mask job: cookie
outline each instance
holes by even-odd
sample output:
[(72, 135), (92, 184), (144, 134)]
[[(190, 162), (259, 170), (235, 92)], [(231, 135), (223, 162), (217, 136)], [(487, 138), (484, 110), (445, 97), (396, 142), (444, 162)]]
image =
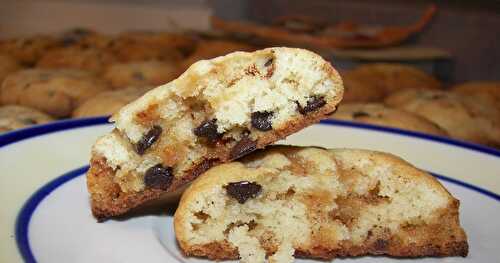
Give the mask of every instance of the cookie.
[(12, 57), (8, 55), (0, 54), (0, 85), (6, 76), (12, 73), (21, 69), (21, 65), (17, 62), (17, 60)]
[(114, 37), (110, 35), (105, 35), (90, 29), (86, 28), (74, 28), (63, 32), (57, 36), (60, 43), (60, 46), (64, 47), (75, 46), (79, 46), (83, 48), (89, 48), (89, 47), (101, 49), (105, 49), (109, 47), (114, 40)]
[(488, 100), (497, 105), (497, 107), (500, 111), (500, 82), (486, 81), (478, 81), (474, 82), (469, 82), (454, 86), (450, 89), (454, 92), (467, 96), (477, 97), (483, 100)]
[(48, 50), (52, 48), (57, 47), (60, 43), (56, 38), (49, 36), (41, 35), (36, 36), (23, 38), (17, 38), (5, 40), (0, 41), (0, 53), (8, 54), (12, 56), (23, 64), (30, 66), (34, 65), (39, 58)]
[(275, 262), (286, 263), (294, 261), (294, 256), (331, 260), (336, 257), (372, 255), (386, 255), (400, 257), (441, 256), (466, 256), (468, 252), (467, 236), (459, 223), (459, 202), (435, 178), (400, 158), (390, 154), (366, 150), (342, 149), (324, 149), (309, 147), (274, 146), (246, 157), (240, 161), (220, 165), (211, 169), (192, 183), (184, 193), (174, 216), (175, 233), (179, 245), (186, 255), (210, 258), (214, 260), (237, 259), (244, 263)]
[(433, 90), (406, 90), (394, 94), (386, 98), (385, 103), (390, 106), (411, 112), (421, 116), (433, 122), (446, 131), (453, 138), (496, 147), (500, 147), (500, 111), (490, 101), (463, 95), (447, 91)]
[(196, 63), (177, 79), (153, 90), (123, 108), (110, 119), (115, 122), (116, 129), (98, 140), (93, 146), (90, 168), (87, 174), (88, 189), (91, 197), (91, 205), (94, 216), (99, 219), (122, 214), (146, 201), (159, 198), (162, 194), (173, 191), (195, 178), (212, 166), (238, 158), (287, 136), (325, 117), (334, 111), (342, 96), (342, 82), (334, 68), (319, 56), (307, 50), (288, 48), (270, 48), (251, 53), (237, 52), (221, 57)]
[(371, 84), (358, 77), (350, 71), (346, 71), (341, 73), (344, 84), (344, 95), (343, 102), (378, 102), (382, 101), (386, 94), (385, 92)]
[(130, 87), (124, 89), (113, 91), (108, 91), (100, 93), (84, 102), (73, 112), (72, 117), (77, 118), (97, 116), (109, 116), (113, 114), (118, 111), (122, 107), (143, 95), (152, 88), (150, 87)]
[(359, 103), (343, 103), (331, 117), (332, 119), (345, 120), (381, 126), (391, 127), (419, 132), (429, 134), (441, 136), (447, 136), (447, 132), (432, 122), (416, 114), (402, 110), (386, 106), (382, 104), (372, 103), (365, 104)]
[(68, 47), (56, 48), (45, 53), (40, 59), (37, 64), (37, 67), (41, 68), (60, 69), (76, 69), (90, 71), (94, 73), (100, 73), (109, 65), (116, 62), (116, 58), (109, 52), (99, 48), (76, 46), (70, 46)]
[[(400, 64), (380, 63), (373, 63), (360, 66), (350, 71), (346, 72), (346, 78), (355, 80), (357, 82), (349, 92), (349, 86), (346, 91), (346, 96), (349, 98), (353, 97), (352, 102), (381, 102), (384, 97), (402, 89), (437, 89), (441, 87), (441, 83), (431, 76), (416, 68)], [(370, 95), (363, 94), (370, 91)], [(355, 98), (360, 97), (359, 100)]]
[(104, 71), (103, 78), (111, 84), (112, 88), (119, 89), (131, 86), (156, 86), (167, 83), (179, 76), (180, 72), (176, 63), (165, 61), (144, 61), (142, 62), (116, 63), (110, 66)]
[(187, 59), (182, 62), (181, 69), (186, 69), (194, 63), (200, 60), (211, 59), (216, 57), (221, 56), (237, 51), (252, 51), (256, 49), (256, 48), (246, 44), (232, 41), (218, 40), (213, 40), (209, 41), (203, 41), (199, 43), (194, 51)]
[(108, 88), (104, 82), (98, 79), (93, 75), (87, 72), (76, 70), (59, 70), (37, 69), (29, 69), (16, 72), (8, 76), (3, 83), (0, 90), (0, 101), (5, 104), (16, 104), (34, 108), (47, 113), (55, 117), (64, 117), (69, 116), (74, 109), (87, 99), (92, 97)]
[(46, 114), (35, 109), (30, 108), (16, 105), (5, 105), (0, 107), (0, 133), (23, 128), (31, 126), (50, 122), (55, 120), (53, 118)]
[(189, 52), (193, 49), (196, 42), (190, 37), (186, 35), (162, 32), (155, 32), (138, 31), (134, 32), (126, 32), (119, 35), (110, 46), (110, 50), (115, 53), (120, 61), (125, 62), (151, 60), (157, 60), (180, 61), (184, 56), (184, 54)]

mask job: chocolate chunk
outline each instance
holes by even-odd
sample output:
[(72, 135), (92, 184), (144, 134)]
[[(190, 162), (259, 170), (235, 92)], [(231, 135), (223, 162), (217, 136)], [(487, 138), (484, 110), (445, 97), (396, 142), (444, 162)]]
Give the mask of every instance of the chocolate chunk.
[(160, 164), (158, 164), (148, 169), (145, 174), (144, 181), (146, 187), (151, 188), (165, 190), (169, 187), (173, 179), (172, 168), (170, 167), (164, 167)]
[(377, 252), (383, 252), (387, 250), (389, 245), (389, 241), (382, 239), (377, 239), (374, 243), (374, 247)]
[(157, 141), (159, 137), (162, 132), (162, 128), (159, 126), (153, 126), (153, 128), (149, 131), (136, 143), (135, 148), (136, 152), (141, 155)]
[(264, 66), (266, 67), (270, 66), (273, 62), (273, 58), (271, 58), (265, 62)]
[(259, 195), (262, 189), (261, 185), (258, 184), (254, 182), (242, 181), (238, 182), (236, 182), (230, 183), (225, 186), (226, 192), (230, 197), (234, 198), (241, 204), (245, 203), (248, 199), (253, 198), (254, 198)]
[(243, 137), (237, 144), (233, 146), (231, 150), (229, 155), (230, 159), (236, 159), (241, 157), (255, 150), (257, 145), (256, 141), (254, 141), (247, 137)]
[(273, 112), (261, 111), (263, 112), (253, 112), (251, 115), (251, 123), (253, 127), (259, 130), (263, 131), (267, 131), (272, 129), (272, 124), (271, 119), (273, 115)]
[(352, 115), (353, 118), (367, 117), (371, 116), (367, 113), (362, 111), (356, 111), (358, 112), (354, 112)]
[(326, 104), (326, 100), (325, 102), (324, 97), (314, 96), (307, 101), (307, 103), (305, 107), (303, 107), (298, 103), (297, 102), (298, 110), (302, 115), (312, 112), (322, 107)]
[(216, 119), (212, 119), (212, 120), (205, 121), (200, 125), (196, 128), (194, 130), (194, 134), (199, 137), (203, 137), (207, 138), (210, 142), (215, 142), (221, 138), (222, 134), (218, 133), (217, 128)]
[(145, 79), (144, 75), (140, 72), (133, 72), (132, 77), (137, 80), (143, 80)]

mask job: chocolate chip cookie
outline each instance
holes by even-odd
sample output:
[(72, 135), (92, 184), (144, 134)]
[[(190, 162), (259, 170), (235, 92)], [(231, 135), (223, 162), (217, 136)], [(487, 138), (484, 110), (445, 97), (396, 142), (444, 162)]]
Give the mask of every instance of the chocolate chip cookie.
[(4, 104), (16, 104), (34, 108), (47, 113), (55, 117), (64, 117), (69, 116), (74, 109), (87, 99), (92, 97), (99, 93), (108, 89), (107, 85), (92, 74), (87, 72), (76, 70), (29, 69), (15, 72), (7, 77), (2, 84), (0, 91), (0, 101)]
[(108, 48), (116, 55), (120, 61), (125, 62), (151, 60), (157, 60), (178, 61), (182, 59), (185, 53), (189, 52), (193, 49), (196, 42), (190, 37), (186, 35), (162, 32), (156, 32), (137, 31), (133, 32), (125, 32), (117, 36), (117, 37)]
[(10, 56), (2, 54), (0, 54), (0, 85), (6, 77), (7, 76), (12, 73), (21, 69), (22, 68), (20, 64), (19, 64), (17, 60)]
[(73, 112), (72, 117), (76, 118), (98, 116), (109, 116), (113, 114), (118, 111), (122, 107), (143, 95), (149, 90), (153, 87), (130, 87), (128, 88), (111, 91), (106, 91), (98, 94), (89, 99), (84, 102)]
[(45, 53), (37, 63), (37, 67), (41, 68), (60, 69), (76, 69), (90, 71), (94, 73), (100, 73), (109, 65), (117, 61), (116, 59), (111, 53), (99, 48), (76, 46), (68, 46), (70, 47), (65, 47), (54, 49)]
[(490, 101), (468, 96), (462, 95), (448, 91), (430, 90), (406, 90), (394, 94), (386, 98), (385, 103), (391, 106), (417, 114), (433, 122), (437, 125), (445, 130), (453, 138), (496, 147), (500, 147), (500, 111)]
[(432, 122), (416, 114), (402, 110), (386, 106), (382, 104), (372, 103), (363, 104), (361, 103), (343, 103), (335, 113), (331, 117), (332, 119), (345, 120), (357, 122), (397, 128), (407, 130), (415, 131), (423, 133), (441, 136), (447, 136), (447, 132)]
[(237, 52), (221, 57), (196, 63), (177, 79), (150, 91), (140, 98), (124, 107), (110, 118), (115, 123), (116, 129), (98, 140), (93, 146), (90, 169), (87, 174), (88, 186), (93, 214), (99, 219), (122, 214), (148, 200), (156, 199), (164, 193), (172, 191), (192, 180), (214, 165), (238, 158), (287, 136), (325, 117), (334, 111), (342, 96), (343, 89), (340, 77), (333, 67), (318, 55), (306, 50), (289, 48), (270, 48), (251, 53)]
[(396, 156), (386, 153), (365, 150), (343, 149), (322, 149), (310, 147), (272, 146), (237, 161), (212, 168), (192, 183), (184, 193), (174, 216), (175, 233), (180, 247), (187, 256), (206, 257), (215, 260), (239, 259), (242, 263), (270, 262), (289, 263), (294, 261), (294, 256), (330, 260), (337, 257), (372, 255), (385, 255), (399, 257), (442, 256), (466, 256), (468, 252), (467, 237), (459, 222), (459, 202), (432, 176)]
[(407, 89), (438, 89), (442, 86), (435, 78), (416, 68), (400, 64), (380, 63), (373, 63), (360, 66), (352, 70), (345, 72), (346, 84), (346, 98), (351, 102), (381, 102), (384, 97), (400, 90)]
[(16, 38), (4, 40), (0, 41), (0, 53), (3, 53), (11, 55), (21, 63), (28, 66), (33, 66), (42, 55), (50, 49), (59, 46), (60, 42), (55, 37), (42, 35), (38, 35), (32, 37)]
[(55, 120), (53, 118), (46, 114), (42, 112), (35, 109), (30, 108), (16, 105), (5, 105), (0, 107), (0, 133), (31, 126), (50, 122)]
[(144, 61), (141, 62), (117, 63), (110, 66), (103, 72), (103, 77), (114, 89), (120, 89), (132, 86), (157, 86), (168, 82), (176, 78), (180, 74), (177, 63), (174, 63), (170, 61)]

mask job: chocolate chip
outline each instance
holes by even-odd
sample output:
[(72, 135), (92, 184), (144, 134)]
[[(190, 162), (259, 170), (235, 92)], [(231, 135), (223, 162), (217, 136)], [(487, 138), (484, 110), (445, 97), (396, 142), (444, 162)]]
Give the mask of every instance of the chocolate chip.
[(386, 251), (389, 245), (389, 241), (382, 239), (377, 239), (374, 243), (374, 247), (377, 252), (382, 252)]
[(307, 101), (307, 103), (305, 107), (303, 107), (298, 103), (297, 102), (298, 110), (301, 114), (306, 114), (310, 112), (312, 112), (322, 107), (326, 104), (326, 100), (325, 102), (324, 97), (314, 96)]
[(172, 168), (170, 167), (164, 167), (160, 164), (158, 164), (148, 169), (145, 174), (144, 181), (146, 187), (151, 188), (165, 190), (169, 187), (173, 179)]
[(137, 153), (141, 155), (158, 140), (159, 137), (162, 132), (162, 128), (159, 126), (153, 126), (153, 128), (149, 131), (139, 140), (135, 146), (135, 149)]
[(367, 113), (362, 111), (356, 111), (358, 112), (354, 112), (352, 115), (353, 118), (367, 117), (371, 116)]
[(241, 157), (255, 150), (257, 145), (256, 141), (254, 141), (247, 137), (243, 137), (235, 146), (233, 146), (229, 154), (230, 159), (236, 159)]
[(132, 77), (133, 78), (137, 80), (143, 80), (145, 79), (144, 75), (140, 72), (133, 72)]
[(221, 138), (222, 134), (218, 133), (217, 128), (216, 119), (212, 119), (212, 120), (205, 121), (200, 125), (196, 128), (193, 131), (195, 135), (199, 137), (203, 137), (207, 138), (210, 142), (215, 142)]
[(245, 203), (248, 199), (253, 198), (254, 198), (259, 195), (262, 189), (261, 185), (258, 184), (254, 182), (242, 181), (238, 181), (240, 182), (236, 182), (230, 183), (225, 186), (226, 192), (230, 197), (234, 198), (241, 204)]
[(271, 119), (273, 115), (273, 112), (261, 111), (263, 112), (253, 112), (251, 115), (251, 123), (253, 127), (259, 130), (263, 131), (267, 131), (272, 129), (272, 124)]
[(31, 118), (26, 118), (22, 119), (22, 122), (25, 124), (32, 125), (37, 124), (37, 121)]
[(271, 58), (265, 62), (264, 66), (266, 67), (270, 66), (273, 62), (273, 58)]

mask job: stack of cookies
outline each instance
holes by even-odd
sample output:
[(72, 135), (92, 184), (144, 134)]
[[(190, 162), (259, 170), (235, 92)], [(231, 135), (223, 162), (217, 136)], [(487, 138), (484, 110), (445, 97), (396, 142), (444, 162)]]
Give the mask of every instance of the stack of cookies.
[[(171, 193), (193, 182), (183, 194), (174, 218), (175, 235), (186, 256), (206, 257), (213, 260), (238, 259), (244, 263), (274, 262), (279, 263), (293, 262), (295, 257), (327, 259), (350, 256), (381, 255), (404, 257), (439, 256), (466, 256), (468, 252), (467, 237), (458, 220), (459, 203), (434, 177), (391, 154), (355, 149), (326, 149), (315, 147), (267, 146), (329, 116), (338, 107), (344, 92), (341, 77), (331, 65), (315, 53), (297, 48), (270, 48), (251, 52), (237, 52), (213, 59), (196, 62), (175, 80), (151, 90), (115, 113), (111, 119), (115, 124), (114, 130), (98, 139), (92, 148), (91, 165), (86, 177), (93, 215), (100, 221), (124, 214)], [(369, 115), (385, 111), (375, 106), (362, 109)], [(437, 132), (441, 130), (431, 125)]]
[[(0, 106), (0, 114), (5, 117), (0, 118), (0, 130), (3, 132), (60, 119), (99, 116), (108, 116), (126, 104), (136, 99), (153, 87), (164, 84), (178, 77), (194, 61), (211, 58), (240, 50), (256, 50), (251, 46), (227, 40), (216, 40), (206, 39), (194, 34), (138, 31), (125, 32), (115, 35), (106, 35), (87, 29), (75, 29), (55, 35), (43, 35), (12, 39), (0, 40)], [(23, 114), (17, 116), (10, 113), (19, 111), (22, 106)], [(16, 106), (14, 111), (12, 105)]]
[(345, 90), (344, 103), (331, 118), (336, 120), (351, 121), (372, 125), (402, 129), (430, 135), (444, 136), (497, 148), (500, 148), (500, 111), (498, 105), (500, 105), (500, 82), (471, 82), (446, 88), (439, 81), (422, 71), (405, 65), (382, 63), (375, 63), (360, 66), (351, 70), (342, 72)]
[[(41, 35), (11, 39), (0, 40), (0, 109), (0, 113), (9, 119), (0, 119), (0, 128), (2, 132), (65, 118), (79, 118), (111, 115), (128, 103), (138, 98), (153, 87), (167, 83), (175, 79), (191, 65), (199, 60), (210, 59), (236, 51), (255, 51), (257, 47), (244, 43), (229, 40), (223, 36), (205, 32), (195, 33), (179, 33), (136, 31), (123, 32), (116, 35), (107, 35), (88, 29), (77, 28), (54, 35)], [(493, 147), (500, 147), (500, 141), (498, 137), (500, 109), (499, 104), (500, 82), (471, 82), (448, 88), (429, 74), (410, 66), (390, 63), (372, 63), (341, 72), (345, 88), (343, 108), (331, 118), (407, 130), (433, 135), (445, 136)], [(408, 92), (415, 100), (422, 101), (423, 97), (432, 97), (435, 92), (447, 94), (445, 100), (424, 102), (434, 104), (425, 113), (419, 110), (394, 104), (389, 96), (412, 89), (419, 92)], [(11, 104), (23, 109), (22, 118), (12, 114)], [(364, 108), (372, 108), (373, 114), (366, 116)], [(448, 107), (450, 103), (454, 105), (452, 110)], [(462, 127), (467, 122), (467, 128)]]

